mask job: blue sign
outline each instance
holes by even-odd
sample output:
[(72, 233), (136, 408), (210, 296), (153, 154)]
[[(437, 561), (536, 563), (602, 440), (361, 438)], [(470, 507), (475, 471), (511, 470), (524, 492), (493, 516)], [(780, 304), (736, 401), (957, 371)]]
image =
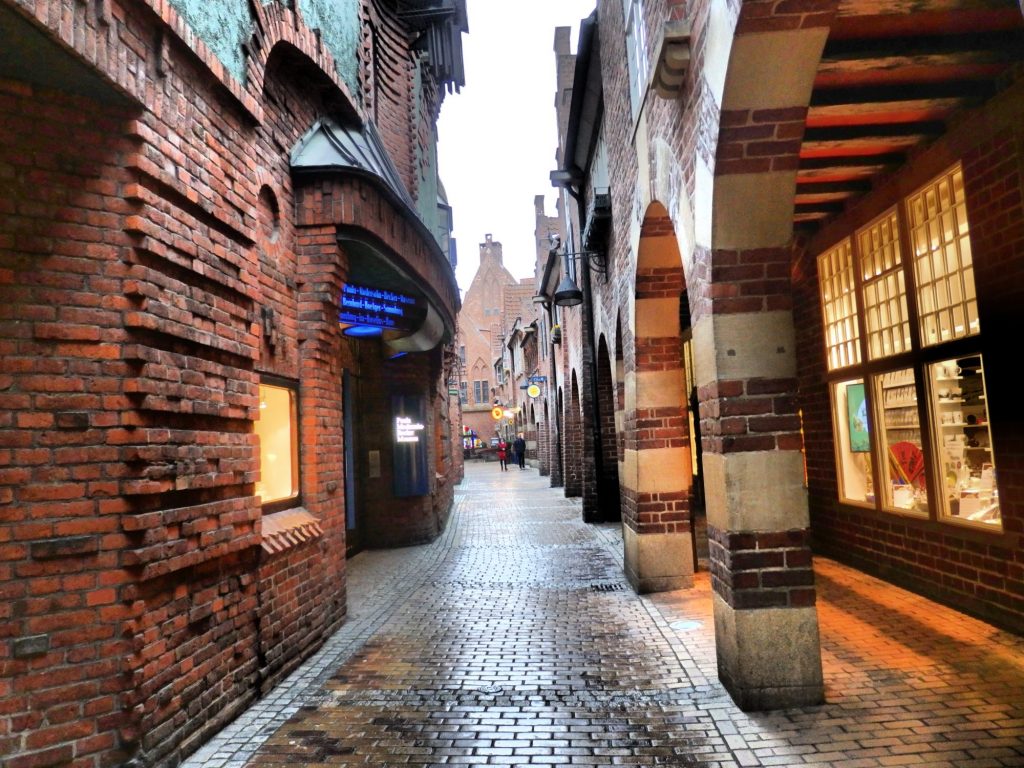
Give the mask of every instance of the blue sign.
[(423, 318), (423, 309), (415, 297), (393, 291), (354, 284), (347, 284), (343, 286), (340, 303), (339, 322), (346, 325), (359, 326), (410, 332), (418, 328)]
[(545, 383), (547, 380), (547, 376), (529, 376), (529, 383)]

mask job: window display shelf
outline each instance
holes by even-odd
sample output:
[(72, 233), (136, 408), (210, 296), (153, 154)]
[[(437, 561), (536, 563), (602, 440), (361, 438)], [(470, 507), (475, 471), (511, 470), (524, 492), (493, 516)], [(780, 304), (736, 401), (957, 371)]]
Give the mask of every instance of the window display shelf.
[(957, 381), (962, 380), (963, 376), (954, 376), (950, 377), (936, 377), (936, 381)]
[(915, 399), (911, 401), (902, 401), (895, 403), (890, 403), (883, 405), (884, 409), (889, 410), (897, 409), (916, 408), (918, 403)]

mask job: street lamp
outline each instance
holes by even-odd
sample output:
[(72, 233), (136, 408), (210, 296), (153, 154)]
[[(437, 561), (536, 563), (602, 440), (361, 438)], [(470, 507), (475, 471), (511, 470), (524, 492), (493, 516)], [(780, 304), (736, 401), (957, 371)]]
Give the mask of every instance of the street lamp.
[[(564, 259), (570, 259), (578, 261), (592, 271), (597, 272), (604, 276), (607, 276), (607, 265), (604, 253), (595, 251), (559, 252), (561, 245), (561, 238), (557, 233), (551, 233), (548, 238), (551, 252), (557, 253)], [(567, 272), (553, 294), (554, 303), (558, 306), (576, 306), (582, 304), (584, 297), (583, 292)]]

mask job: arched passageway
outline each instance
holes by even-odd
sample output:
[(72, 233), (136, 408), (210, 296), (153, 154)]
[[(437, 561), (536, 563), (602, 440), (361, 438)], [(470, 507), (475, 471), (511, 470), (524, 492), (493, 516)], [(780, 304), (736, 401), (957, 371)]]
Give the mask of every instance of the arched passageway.
[(633, 355), (625, 357), (625, 418), (622, 485), (626, 576), (639, 593), (692, 586), (694, 570), (693, 543), (689, 505), (690, 452), (687, 422), (687, 399), (680, 346), (679, 304), (685, 285), (682, 262), (674, 228), (664, 206), (656, 202), (649, 207), (641, 231), (637, 256)]
[(606, 338), (602, 335), (599, 341), (597, 367), (597, 392), (599, 403), (601, 442), (601, 455), (599, 459), (598, 484), (598, 516), (603, 521), (613, 521), (621, 518), (619, 467), (617, 451), (615, 387), (612, 367)]

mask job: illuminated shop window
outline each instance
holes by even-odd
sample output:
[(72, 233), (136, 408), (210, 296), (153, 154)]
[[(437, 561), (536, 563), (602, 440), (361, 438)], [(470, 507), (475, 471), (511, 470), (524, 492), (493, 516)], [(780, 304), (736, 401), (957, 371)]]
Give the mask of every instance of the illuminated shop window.
[(922, 189), (906, 201), (914, 253), (914, 275), (917, 288), (919, 318), (922, 345), (929, 346), (980, 333), (968, 223), (964, 196), (962, 172), (958, 166)]
[(859, 327), (855, 296), (855, 284), (850, 240), (846, 240), (817, 259), (823, 311), (825, 322), (826, 347), (828, 358), (828, 366), (830, 370), (847, 367), (860, 362)]
[[(980, 342), (980, 335), (962, 172), (956, 165), (905, 200), (905, 220), (896, 206), (818, 258), (826, 357), (831, 375), (830, 387), (840, 500), (892, 513), (923, 517), (1000, 530), (1001, 517)], [(913, 258), (904, 260), (899, 243), (912, 243)]]
[(840, 494), (842, 500), (860, 503), (874, 503), (875, 499), (871, 453), (871, 423), (863, 379), (835, 382), (832, 387), (832, 398), (834, 405), (835, 428)]
[(882, 508), (928, 515), (928, 503), (926, 464), (921, 426), (919, 420), (919, 405), (913, 368), (893, 370), (873, 377), (875, 401), (879, 415), (880, 451), (880, 473), (883, 478), (882, 487)]
[(1001, 519), (989, 421), (982, 358), (981, 354), (940, 361), (932, 364), (928, 368), (939, 475), (942, 485), (940, 514), (945, 518), (998, 526)]
[(277, 503), (298, 498), (298, 439), (297, 398), (295, 388), (260, 383), (259, 389), (260, 402), (259, 417), (255, 424), (255, 433), (259, 437), (260, 451), (260, 479), (256, 484), (256, 494), (264, 505)]
[(868, 339), (868, 356), (873, 360), (909, 351), (911, 347), (905, 281), (900, 250), (897, 215), (894, 209), (858, 233), (859, 262), (864, 298), (865, 329)]

